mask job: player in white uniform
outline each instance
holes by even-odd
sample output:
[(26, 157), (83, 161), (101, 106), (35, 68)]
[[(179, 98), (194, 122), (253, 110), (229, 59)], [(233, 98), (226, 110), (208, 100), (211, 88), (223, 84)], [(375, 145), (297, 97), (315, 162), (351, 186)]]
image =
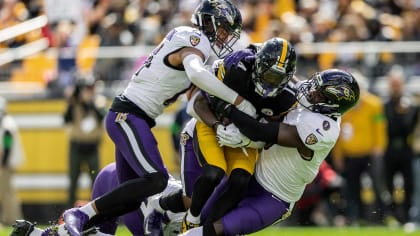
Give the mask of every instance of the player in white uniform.
[(144, 63), (134, 75), (124, 92), (115, 98), (105, 120), (107, 133), (115, 144), (116, 150), (116, 164), (119, 182), (119, 187), (79, 208), (73, 208), (66, 211), (63, 216), (67, 229), (72, 236), (80, 236), (86, 223), (92, 219), (96, 224), (105, 219), (122, 215), (139, 208), (141, 202), (150, 196), (163, 191), (167, 185), (168, 175), (157, 146), (157, 142), (151, 130), (155, 123), (155, 118), (162, 113), (164, 107), (175, 101), (178, 96), (194, 85), (218, 97), (236, 105), (242, 110), (252, 113), (256, 111), (251, 104), (225, 85), (206, 69), (205, 65), (212, 54), (222, 57), (232, 50), (232, 45), (238, 40), (242, 22), (239, 10), (228, 0), (203, 0), (192, 15), (192, 22), (199, 28), (183, 27), (178, 27), (169, 32), (163, 40), (152, 52)]
[[(351, 74), (341, 70), (332, 69), (316, 73), (308, 80), (302, 82), (296, 81), (298, 90), (297, 95), (298, 105), (288, 113), (282, 122), (276, 121), (260, 122), (236, 109), (231, 105), (221, 101), (214, 105), (216, 109), (236, 125), (243, 134), (231, 128), (227, 129), (218, 129), (218, 140), (221, 145), (233, 146), (237, 147), (238, 139), (245, 143), (249, 143), (248, 137), (254, 141), (262, 141), (275, 144), (271, 147), (262, 151), (257, 163), (254, 178), (251, 182), (245, 197), (234, 209), (215, 222), (206, 223), (202, 226), (188, 231), (182, 235), (233, 235), (253, 233), (284, 219), (290, 215), (295, 202), (300, 199), (307, 184), (311, 183), (317, 174), (321, 163), (335, 144), (340, 132), (340, 117), (358, 102), (360, 90), (357, 83)], [(196, 111), (199, 116), (212, 116), (205, 104), (196, 105)], [(215, 191), (202, 213), (202, 217), (205, 217), (218, 195)], [(206, 101), (203, 99), (198, 99), (196, 103)], [(219, 190), (224, 188), (220, 185)]]
[[(156, 235), (174, 236), (178, 234), (181, 227), (181, 224), (184, 213), (180, 213), (176, 214), (169, 211), (165, 212), (165, 215), (156, 215), (164, 218), (164, 220), (159, 219), (159, 221), (164, 223), (153, 229), (146, 227), (144, 228), (142, 223), (144, 215), (150, 214), (144, 204), (136, 211), (131, 212), (121, 217), (122, 221), (129, 230), (133, 236)], [(69, 236), (68, 232), (64, 228), (65, 224), (53, 226), (43, 229), (35, 226), (35, 224), (25, 220), (19, 220), (14, 224), (14, 228), (10, 235), (11, 236)], [(92, 194), (92, 198), (94, 198), (112, 190), (118, 186), (116, 167), (115, 163), (110, 163), (99, 172), (93, 186)], [(98, 225), (89, 226), (90, 230), (83, 235), (96, 236), (108, 236), (115, 235), (118, 225), (118, 218), (112, 218)], [(158, 196), (164, 196), (180, 190), (182, 191), (181, 181), (169, 176), (168, 185), (162, 193), (156, 194)]]

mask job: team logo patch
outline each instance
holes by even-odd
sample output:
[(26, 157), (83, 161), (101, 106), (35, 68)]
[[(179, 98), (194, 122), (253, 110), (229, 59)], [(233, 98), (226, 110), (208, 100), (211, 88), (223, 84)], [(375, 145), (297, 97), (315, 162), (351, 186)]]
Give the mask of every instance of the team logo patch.
[(323, 121), (323, 124), (322, 125), (324, 130), (329, 130), (330, 129), (330, 125), (329, 121), (325, 121), (327, 120)]
[(180, 144), (184, 146), (185, 146), (187, 142), (190, 137), (187, 133), (182, 133), (180, 137)]
[(118, 113), (115, 119), (115, 122), (120, 123), (120, 122), (124, 122), (127, 118), (128, 113)]
[(199, 37), (195, 35), (191, 35), (190, 38), (190, 42), (192, 46), (195, 46), (199, 44), (200, 42), (200, 37)]
[(312, 133), (310, 134), (306, 137), (305, 142), (306, 144), (311, 145), (316, 144), (318, 141), (317, 136), (316, 138), (315, 134)]

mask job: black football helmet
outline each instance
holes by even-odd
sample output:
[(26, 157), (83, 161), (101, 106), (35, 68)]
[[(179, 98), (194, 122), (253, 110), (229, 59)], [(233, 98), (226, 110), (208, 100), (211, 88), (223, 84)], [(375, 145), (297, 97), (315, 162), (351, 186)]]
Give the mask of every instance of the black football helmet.
[(219, 58), (222, 58), (229, 53), (233, 51), (232, 47), (240, 37), (242, 26), (242, 17), (238, 8), (228, 0), (203, 0), (195, 10), (190, 21), (199, 28), (209, 39), (212, 49)]
[(256, 54), (255, 65), (255, 71), (252, 79), (255, 86), (255, 91), (260, 95), (264, 97), (273, 97), (280, 93), (292, 77), (296, 70), (296, 54), (293, 46), (285, 39), (276, 37), (264, 42)]
[(343, 115), (344, 113), (357, 104), (360, 94), (359, 86), (355, 78), (349, 73), (345, 71), (337, 69), (329, 69), (313, 74), (309, 80), (303, 81), (298, 88), (297, 97), (298, 102), (303, 106), (312, 111), (335, 117)]

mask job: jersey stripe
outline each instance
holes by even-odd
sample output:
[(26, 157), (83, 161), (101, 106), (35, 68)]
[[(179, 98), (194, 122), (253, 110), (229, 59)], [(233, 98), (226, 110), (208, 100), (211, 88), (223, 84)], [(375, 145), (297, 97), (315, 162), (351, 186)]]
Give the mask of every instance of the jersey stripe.
[(287, 55), (288, 42), (285, 40), (283, 40), (282, 51), (280, 56), (280, 60), (279, 61), (278, 66), (282, 68), (285, 64), (285, 60)]
[(120, 122), (120, 124), (125, 133), (127, 137), (131, 147), (135, 155), (142, 166), (148, 173), (154, 173), (158, 171), (156, 169), (152, 167), (143, 154), (140, 149), (135, 136), (133, 132), (129, 126), (126, 122)]

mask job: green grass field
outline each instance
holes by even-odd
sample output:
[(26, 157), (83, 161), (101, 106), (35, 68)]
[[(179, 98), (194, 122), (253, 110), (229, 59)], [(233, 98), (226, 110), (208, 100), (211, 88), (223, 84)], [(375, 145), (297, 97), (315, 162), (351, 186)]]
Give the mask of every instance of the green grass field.
[[(384, 227), (358, 227), (336, 228), (307, 227), (271, 227), (257, 233), (251, 235), (254, 236), (407, 236), (405, 235), (414, 236), (420, 236), (420, 231), (416, 231), (412, 233), (405, 233), (403, 228), (391, 229)], [(124, 227), (120, 227), (116, 235), (119, 236), (129, 236), (131, 235), (128, 230)], [(0, 230), (0, 236), (8, 236), (11, 231), (11, 227), (6, 227)]]

